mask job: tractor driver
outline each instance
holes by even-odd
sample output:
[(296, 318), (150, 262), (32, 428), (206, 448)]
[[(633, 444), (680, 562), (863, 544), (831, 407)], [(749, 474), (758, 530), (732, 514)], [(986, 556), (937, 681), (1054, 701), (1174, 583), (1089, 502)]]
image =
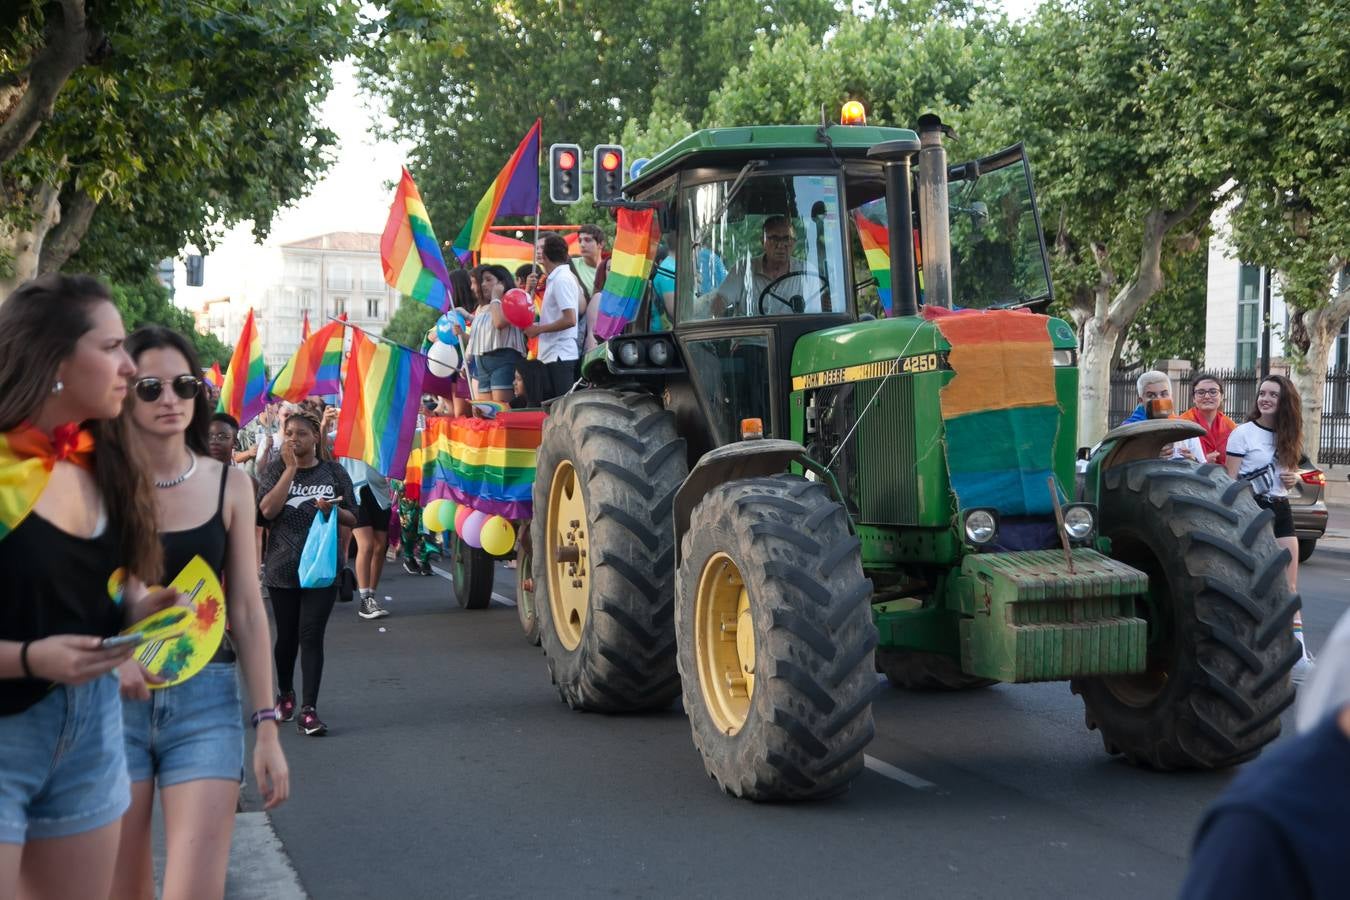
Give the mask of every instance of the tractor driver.
[[(762, 225), (762, 255), (741, 260), (731, 268), (722, 282), (708, 297), (712, 316), (717, 317), (791, 314), (794, 310), (790, 302), (792, 295), (803, 293), (802, 279), (784, 279), (785, 275), (804, 272), (803, 264), (791, 256), (795, 243), (795, 233), (791, 219), (782, 215), (774, 215), (765, 219)], [(775, 289), (765, 297), (764, 290), (776, 283)]]

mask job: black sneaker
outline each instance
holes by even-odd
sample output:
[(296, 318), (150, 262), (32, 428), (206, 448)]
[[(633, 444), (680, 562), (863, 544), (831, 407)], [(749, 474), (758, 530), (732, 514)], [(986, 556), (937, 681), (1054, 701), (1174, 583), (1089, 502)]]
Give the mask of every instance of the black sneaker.
[(420, 566), (419, 573), (423, 576), (432, 576), (435, 574), (432, 569), (429, 560), (423, 560)]
[(425, 573), (421, 572), (411, 558), (404, 557), (402, 563), (403, 568), (406, 573), (410, 575), (420, 575)]
[(290, 691), (279, 695), (275, 707), (281, 722), (289, 722), (294, 720), (296, 708), (296, 697), (294, 691)]
[(306, 706), (301, 709), (297, 725), (299, 733), (309, 736), (321, 736), (326, 735), (328, 728), (318, 717), (314, 707)]
[(375, 619), (387, 616), (389, 615), (389, 611), (380, 606), (373, 594), (369, 596), (362, 597), (358, 606), (358, 615), (365, 619)]

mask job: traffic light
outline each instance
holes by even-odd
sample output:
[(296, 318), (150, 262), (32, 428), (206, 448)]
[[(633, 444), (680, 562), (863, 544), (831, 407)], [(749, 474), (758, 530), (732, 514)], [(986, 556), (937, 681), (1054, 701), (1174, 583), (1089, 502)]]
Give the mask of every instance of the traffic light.
[(580, 171), (581, 153), (579, 145), (554, 143), (549, 147), (550, 165), (550, 198), (554, 203), (567, 204), (579, 202), (581, 198), (581, 186)]
[(602, 144), (594, 146), (593, 155), (594, 168), (593, 191), (595, 203), (613, 203), (620, 200), (624, 171), (624, 151), (621, 145)]
[(186, 282), (187, 286), (198, 287), (203, 286), (204, 276), (204, 256), (192, 254), (187, 256), (185, 260)]

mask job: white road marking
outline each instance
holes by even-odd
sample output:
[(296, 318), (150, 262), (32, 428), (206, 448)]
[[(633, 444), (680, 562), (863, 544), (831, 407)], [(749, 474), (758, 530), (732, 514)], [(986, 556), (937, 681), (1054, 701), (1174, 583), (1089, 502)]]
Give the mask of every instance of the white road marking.
[(937, 785), (918, 776), (869, 755), (864, 755), (865, 767), (875, 772), (917, 790), (929, 790), (936, 789)]
[[(493, 592), (490, 598), (505, 606), (514, 607), (517, 605), (515, 601), (497, 592)], [(432, 571), (437, 575), (453, 583), (452, 575), (438, 566), (432, 566)]]
[(265, 812), (237, 813), (231, 850), (231, 859), (227, 877), (226, 900), (307, 900), (307, 896), (291, 863)]

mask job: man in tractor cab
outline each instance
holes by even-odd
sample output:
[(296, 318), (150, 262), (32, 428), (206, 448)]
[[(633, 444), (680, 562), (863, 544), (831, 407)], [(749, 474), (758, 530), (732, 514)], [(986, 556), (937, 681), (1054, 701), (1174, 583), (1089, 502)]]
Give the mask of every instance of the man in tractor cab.
[(731, 267), (723, 281), (707, 296), (712, 317), (772, 315), (788, 314), (797, 311), (791, 305), (792, 295), (801, 293), (802, 287), (791, 280), (783, 282), (783, 291), (776, 290), (764, 300), (765, 310), (758, 309), (760, 298), (766, 288), (786, 275), (805, 271), (801, 262), (792, 257), (796, 239), (792, 221), (785, 215), (771, 215), (762, 222), (762, 253), (758, 256), (745, 259)]

